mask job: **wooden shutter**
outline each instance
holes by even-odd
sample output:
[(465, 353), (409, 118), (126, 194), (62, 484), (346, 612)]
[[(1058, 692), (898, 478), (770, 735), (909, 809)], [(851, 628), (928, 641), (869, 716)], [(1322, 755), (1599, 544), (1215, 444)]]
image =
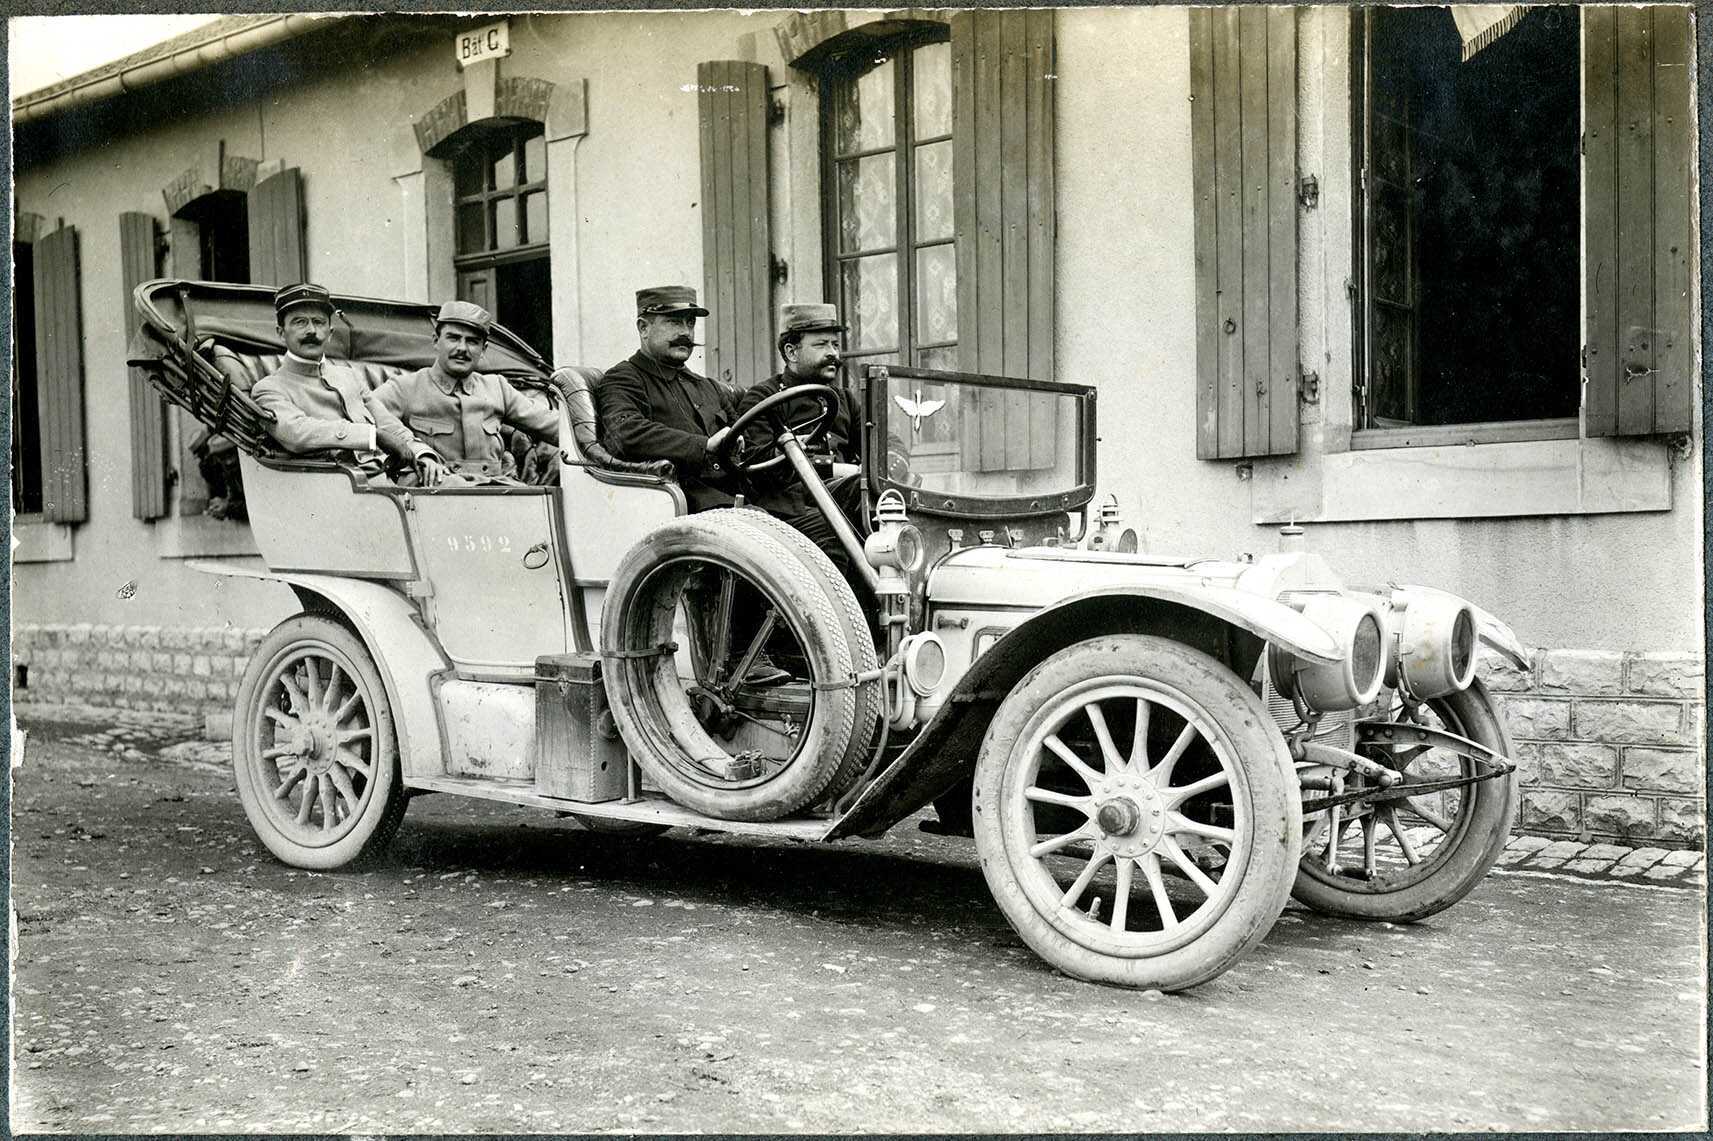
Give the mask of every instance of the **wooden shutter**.
[(250, 283), (277, 287), (307, 280), (302, 180), (299, 168), (286, 169), (256, 183), (248, 195), (248, 227)]
[(43, 474), (44, 516), (51, 521), (73, 523), (87, 519), (87, 486), (85, 456), (79, 250), (75, 227), (64, 227), (39, 239), (34, 245), (34, 286), (36, 310), (36, 352)]
[[(169, 482), (177, 482), (178, 514), (183, 515), (200, 515), (205, 511), (210, 498), (207, 485), (201, 475), (198, 461), (189, 446), (202, 430), (202, 424), (183, 408), (173, 406), (170, 415), (177, 441), (175, 471), (169, 475)], [(187, 279), (203, 279), (206, 268), (203, 263), (200, 226), (193, 220), (173, 216), (169, 221), (169, 253), (172, 277)], [(169, 442), (169, 455), (174, 453)]]
[(701, 210), (703, 223), (704, 305), (712, 312), (706, 323), (704, 360), (709, 375), (745, 388), (774, 373), (769, 261), (768, 162), (768, 79), (765, 65), (737, 61), (707, 61), (697, 66), (701, 175)]
[(1296, 219), (1296, 17), (1289, 7), (1191, 8), (1190, 13), (1190, 65), (1197, 364), (1197, 458), (1220, 459), (1293, 453), (1298, 449)]
[[(148, 383), (142, 370), (130, 369), (128, 378), (131, 433), (131, 469), (134, 517), (149, 521), (167, 514), (168, 481), (166, 407), (161, 397)], [(140, 327), (140, 319), (131, 296), (137, 285), (157, 276), (157, 225), (154, 218), (146, 213), (130, 212), (119, 215), (123, 319), (127, 346), (133, 341)]]
[(1587, 303), (1585, 418), (1589, 437), (1690, 432), (1694, 393), (1690, 291), (1693, 135), (1690, 95), (1691, 22), (1687, 7), (1584, 7), (1586, 290)]
[[(952, 17), (954, 189), (960, 365), (964, 371), (1037, 379), (1055, 378), (1054, 16), (1051, 9), (962, 11)], [(965, 462), (976, 470), (1029, 470), (1052, 466), (1056, 456), (1055, 400), (1051, 396), (989, 390), (977, 393), (977, 407), (965, 411), (961, 425)]]

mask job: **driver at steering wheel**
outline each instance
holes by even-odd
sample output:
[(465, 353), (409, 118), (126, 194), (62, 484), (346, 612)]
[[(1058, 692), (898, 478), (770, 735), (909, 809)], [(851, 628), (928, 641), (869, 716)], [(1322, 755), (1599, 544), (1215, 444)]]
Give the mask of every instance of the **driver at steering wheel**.
[[(780, 311), (778, 350), (783, 362), (782, 371), (746, 390), (735, 411), (738, 418), (770, 396), (801, 385), (825, 385), (838, 391), (839, 400), (822, 439), (825, 456), (816, 456), (816, 466), (834, 500), (860, 536), (866, 533), (860, 506), (861, 479), (855, 468), (860, 458), (860, 418), (856, 415), (850, 393), (839, 385), (843, 326), (832, 303), (785, 304)], [(849, 557), (833, 529), (791, 467), (782, 464), (770, 470), (757, 470), (748, 475), (750, 503), (788, 522), (816, 543), (848, 580), (854, 581)], [(751, 450), (761, 450), (771, 443), (775, 430), (759, 422), (746, 431), (746, 443)], [(801, 401), (807, 411), (815, 406), (807, 398)]]
[(698, 304), (694, 287), (661, 285), (636, 291), (638, 352), (608, 369), (595, 395), (603, 443), (617, 458), (635, 461), (664, 459), (673, 462), (678, 481), (692, 513), (731, 505), (739, 488), (718, 462), (719, 447), (727, 437), (737, 392), (684, 366), (696, 344), (696, 321), (710, 312)]

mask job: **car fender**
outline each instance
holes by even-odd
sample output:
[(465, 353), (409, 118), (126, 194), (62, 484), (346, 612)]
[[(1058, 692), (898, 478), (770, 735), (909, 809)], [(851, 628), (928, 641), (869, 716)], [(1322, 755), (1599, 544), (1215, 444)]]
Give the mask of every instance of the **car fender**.
[(393, 717), (402, 773), (407, 777), (444, 775), (445, 761), (430, 681), (432, 675), (451, 666), (423, 625), (418, 609), (398, 590), (370, 581), (309, 573), (276, 572), (232, 563), (196, 560), (187, 563), (191, 569), (212, 575), (274, 581), (290, 585), (304, 602), (316, 597), (323, 599), (346, 619), (368, 649), (385, 686)]
[(1333, 664), (1344, 660), (1345, 650), (1329, 632), (1294, 608), (1272, 598), (1220, 585), (1185, 584), (1181, 586), (1160, 584), (1128, 585), (1099, 588), (1068, 596), (1059, 603), (1041, 612), (1034, 620), (1081, 601), (1102, 597), (1142, 597), (1173, 603), (1201, 611), (1242, 628), (1302, 659)]
[(1019, 680), (1049, 655), (1086, 638), (1114, 632), (1166, 633), (1200, 615), (1242, 629), (1259, 640), (1250, 642), (1258, 654), (1260, 643), (1273, 643), (1310, 660), (1337, 662), (1344, 657), (1331, 634), (1293, 609), (1266, 597), (1215, 586), (1148, 585), (1099, 588), (1073, 595), (1035, 613), (1003, 636), (956, 680), (944, 704), (910, 744), (827, 830), (827, 840), (856, 835), (876, 836), (932, 800), (971, 769), (994, 711)]
[(1527, 670), (1532, 667), (1532, 655), (1517, 637), (1511, 627), (1491, 613), (1462, 597), (1440, 589), (1410, 584), (1398, 584), (1398, 589), (1411, 591), (1426, 596), (1435, 596), (1460, 603), (1469, 607), (1475, 618), (1479, 640), (1506, 658), (1518, 669)]

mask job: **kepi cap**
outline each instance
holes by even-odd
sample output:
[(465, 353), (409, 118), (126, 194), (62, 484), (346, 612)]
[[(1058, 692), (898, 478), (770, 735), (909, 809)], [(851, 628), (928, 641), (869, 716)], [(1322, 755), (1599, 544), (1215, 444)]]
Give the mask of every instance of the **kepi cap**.
[(304, 306), (311, 305), (324, 309), (330, 314), (335, 310), (329, 291), (320, 285), (305, 282), (288, 285), (278, 289), (274, 295), (273, 302), (277, 319), (281, 319), (289, 309)]
[(436, 328), (441, 324), (452, 323), (463, 325), (475, 330), (484, 338), (488, 337), (492, 322), (491, 315), (482, 307), (470, 302), (458, 300), (444, 302), (439, 311), (435, 321)]
[(709, 310), (698, 305), (696, 289), (689, 286), (672, 285), (647, 288), (636, 291), (637, 316), (677, 315), (686, 313), (699, 317), (709, 316)]
[(780, 312), (780, 334), (831, 331), (844, 332), (846, 327), (839, 321), (836, 306), (829, 303), (793, 303), (782, 306)]

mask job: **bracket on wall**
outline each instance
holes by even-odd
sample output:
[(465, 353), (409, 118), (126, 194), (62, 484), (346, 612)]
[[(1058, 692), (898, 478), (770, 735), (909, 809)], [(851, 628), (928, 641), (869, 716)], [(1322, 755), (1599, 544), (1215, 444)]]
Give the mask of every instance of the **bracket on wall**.
[(1693, 439), (1690, 433), (1685, 432), (1668, 436), (1666, 440), (1671, 458), (1680, 461), (1687, 460), (1693, 455)]
[(1299, 201), (1305, 209), (1314, 209), (1318, 206), (1319, 190), (1317, 177), (1311, 174), (1303, 177), (1299, 182), (1298, 193)]
[(775, 99), (770, 101), (768, 105), (767, 118), (768, 125), (777, 126), (785, 122), (787, 115), (785, 103), (780, 99)]
[(1320, 399), (1318, 372), (1302, 369), (1299, 364), (1299, 400), (1305, 404), (1318, 404)]
[(770, 253), (769, 258), (769, 276), (774, 283), (782, 285), (788, 281), (789, 268), (785, 259)]

